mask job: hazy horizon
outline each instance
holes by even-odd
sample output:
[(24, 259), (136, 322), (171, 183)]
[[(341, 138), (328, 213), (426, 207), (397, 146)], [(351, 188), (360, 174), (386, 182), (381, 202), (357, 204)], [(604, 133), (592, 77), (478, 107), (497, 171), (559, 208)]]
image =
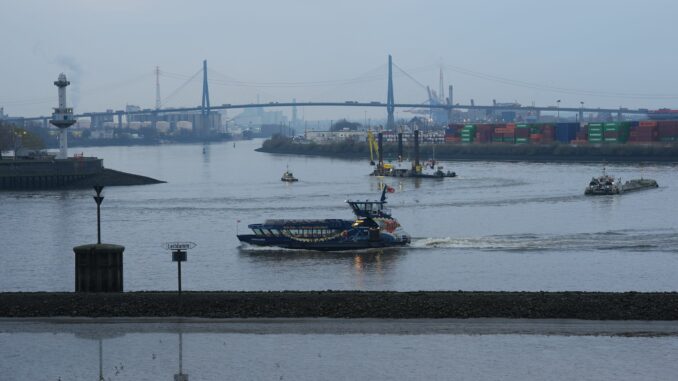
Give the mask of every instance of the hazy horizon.
[[(418, 83), (395, 70), (395, 102), (423, 103), (427, 97), (424, 84), (438, 91), (440, 68), (442, 64), (446, 96), (448, 85), (454, 85), (454, 103), (489, 104), (493, 101), (549, 106), (561, 99), (561, 107), (610, 107), (647, 108), (676, 107), (678, 78), (672, 75), (678, 59), (672, 44), (678, 28), (672, 19), (678, 8), (678, 3), (660, 0), (623, 4), (613, 0), (556, 2), (528, 0), (507, 2), (491, 1), (462, 2), (440, 1), (346, 1), (339, 3), (304, 1), (284, 2), (262, 1), (234, 2), (199, 1), (188, 3), (177, 1), (105, 1), (69, 0), (57, 2), (32, 0), (2, 3), (2, 13), (7, 15), (0, 28), (5, 38), (1, 75), (0, 106), (11, 116), (48, 115), (56, 104), (56, 90), (52, 83), (61, 71), (70, 78), (69, 102), (78, 113), (124, 108), (127, 103), (151, 109), (155, 104), (155, 67), (160, 66), (163, 107), (200, 105), (202, 80), (200, 76), (177, 92), (186, 79), (201, 69), (203, 59), (208, 60), (211, 104), (244, 103), (280, 101), (386, 101), (386, 66), (388, 53), (393, 55), (394, 63), (414, 77)], [(298, 115), (307, 119), (384, 118), (384, 109), (307, 108)]]

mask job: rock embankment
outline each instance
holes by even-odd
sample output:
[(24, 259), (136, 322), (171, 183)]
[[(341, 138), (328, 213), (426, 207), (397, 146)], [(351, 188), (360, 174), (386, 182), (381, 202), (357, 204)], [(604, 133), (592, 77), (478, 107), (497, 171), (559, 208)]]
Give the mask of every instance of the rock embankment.
[(185, 292), (180, 296), (172, 292), (86, 293), (0, 293), (0, 317), (42, 317), (65, 316), (94, 317), (158, 317), (177, 316), (215, 318), (290, 318), (313, 317), (342, 318), (466, 318), (491, 317), (543, 319), (633, 320), (678, 320), (678, 293), (533, 292), (387, 292), (333, 291), (313, 292), (284, 291), (280, 292)]

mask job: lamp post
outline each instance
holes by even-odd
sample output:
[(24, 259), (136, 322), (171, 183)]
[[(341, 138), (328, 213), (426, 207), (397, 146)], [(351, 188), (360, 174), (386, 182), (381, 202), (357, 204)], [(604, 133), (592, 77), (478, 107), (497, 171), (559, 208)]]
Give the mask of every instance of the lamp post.
[(96, 185), (95, 184), (94, 189), (97, 195), (93, 197), (97, 205), (97, 244), (101, 244), (100, 223), (100, 206), (103, 201), (104, 197), (100, 195), (104, 187), (100, 185)]
[(557, 122), (559, 122), (559, 106), (561, 101), (560, 99), (556, 101), (557, 103)]
[(583, 121), (583, 112), (584, 102), (582, 101), (580, 101), (580, 105), (579, 122), (582, 123)]

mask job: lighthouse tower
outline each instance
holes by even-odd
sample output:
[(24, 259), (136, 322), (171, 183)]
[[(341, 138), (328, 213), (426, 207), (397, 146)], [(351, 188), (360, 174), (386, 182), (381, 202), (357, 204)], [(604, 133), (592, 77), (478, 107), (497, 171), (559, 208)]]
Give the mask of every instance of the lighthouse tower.
[(59, 141), (60, 143), (60, 150), (57, 159), (65, 159), (68, 157), (67, 148), (68, 148), (67, 141), (67, 128), (73, 125), (76, 121), (73, 115), (73, 109), (66, 106), (66, 88), (70, 83), (67, 79), (65, 74), (61, 73), (58, 78), (53, 84), (58, 87), (58, 95), (59, 103), (58, 107), (54, 109), (50, 123), (60, 129)]

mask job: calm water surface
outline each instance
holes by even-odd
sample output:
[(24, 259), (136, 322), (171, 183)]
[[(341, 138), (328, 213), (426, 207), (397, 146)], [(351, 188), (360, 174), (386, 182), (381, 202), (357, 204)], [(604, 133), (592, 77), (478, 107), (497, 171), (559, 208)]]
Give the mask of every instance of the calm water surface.
[(672, 335), (657, 337), (578, 336), (530, 334), (513, 334), (369, 333), (341, 334), (332, 330), (328, 333), (277, 333), (269, 331), (265, 334), (229, 332), (212, 328), (212, 322), (193, 329), (190, 324), (63, 324), (47, 324), (37, 330), (31, 322), (12, 327), (0, 320), (0, 374), (12, 380), (98, 380), (100, 373), (105, 380), (172, 380), (179, 373), (189, 375), (190, 380), (510, 380), (673, 380), (678, 371), (678, 337)]
[[(323, 253), (249, 248), (239, 245), (235, 231), (247, 231), (247, 225), (271, 218), (352, 218), (344, 199), (377, 199), (382, 179), (367, 176), (371, 169), (364, 161), (274, 155), (254, 152), (260, 141), (219, 144), (70, 149), (103, 158), (106, 167), (159, 178), (169, 183), (149, 186), (105, 188), (102, 209), (102, 241), (125, 245), (125, 290), (167, 290), (176, 288), (176, 266), (161, 245), (165, 241), (192, 241), (198, 244), (183, 267), (183, 289), (200, 290), (314, 290), (337, 289), (380, 290), (519, 290), (678, 291), (678, 178), (675, 165), (607, 165), (607, 172), (625, 180), (642, 176), (657, 179), (661, 188), (622, 196), (583, 197), (583, 189), (592, 176), (601, 174), (602, 164), (451, 162), (442, 163), (459, 174), (459, 178), (442, 180), (386, 179), (397, 191), (388, 198), (394, 215), (414, 238), (410, 249), (341, 253)], [(0, 291), (73, 291), (73, 246), (96, 241), (96, 212), (92, 189), (78, 191), (0, 192), (0, 234), (3, 264), (0, 268)], [(282, 183), (279, 179), (287, 165), (301, 181), (293, 184)]]

